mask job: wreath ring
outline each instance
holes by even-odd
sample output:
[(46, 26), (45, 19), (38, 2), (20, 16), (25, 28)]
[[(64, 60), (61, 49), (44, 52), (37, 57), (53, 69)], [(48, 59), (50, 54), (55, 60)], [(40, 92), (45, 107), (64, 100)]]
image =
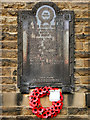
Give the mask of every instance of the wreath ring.
[(29, 97), (29, 105), (32, 110), (32, 111), (37, 117), (42, 118), (51, 118), (55, 116), (57, 116), (58, 112), (59, 114), (61, 109), (62, 109), (63, 103), (62, 104), (63, 98), (61, 91), (60, 93), (60, 100), (56, 101), (58, 102), (53, 101), (51, 106), (46, 108), (43, 107), (40, 102), (40, 98), (47, 95), (49, 96), (50, 92), (50, 90), (58, 90), (58, 88), (46, 87), (46, 85), (43, 89), (42, 87), (40, 88), (35, 88), (31, 93)]

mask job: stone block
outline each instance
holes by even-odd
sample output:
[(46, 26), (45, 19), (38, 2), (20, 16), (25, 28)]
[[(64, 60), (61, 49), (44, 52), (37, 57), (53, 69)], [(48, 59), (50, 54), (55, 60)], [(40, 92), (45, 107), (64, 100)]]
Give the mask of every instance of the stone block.
[(14, 2), (16, 3), (13, 2), (11, 3), (2, 3), (2, 8), (5, 9), (11, 9), (9, 8), (15, 9), (19, 9), (20, 7), (20, 9), (25, 7), (25, 3), (23, 2), (24, 3), (20, 2), (21, 3)]
[(16, 40), (17, 38), (17, 33), (16, 32), (14, 33), (2, 33), (2, 40)]
[(76, 73), (81, 76), (86, 76), (90, 75), (90, 69), (88, 68), (75, 68), (75, 73)]
[(78, 10), (88, 10), (88, 3), (74, 3), (74, 1), (71, 5), (71, 10), (75, 10), (73, 11)]
[(88, 35), (83, 33), (81, 34), (77, 34), (75, 38), (78, 39), (84, 39), (89, 40), (90, 36), (90, 35)]
[(68, 94), (67, 97), (67, 106), (69, 107), (73, 107), (71, 108), (76, 107), (74, 108), (78, 107), (82, 107), (81, 108), (85, 107), (85, 97), (84, 93), (75, 93), (73, 94)]
[(6, 10), (8, 9), (2, 9), (2, 16), (15, 16), (16, 18), (17, 14), (17, 10), (11, 10), (13, 9)]
[(2, 17), (2, 24), (7, 25), (7, 24), (11, 24), (12, 26), (12, 24), (17, 25), (17, 17)]
[(75, 92), (79, 93), (83, 93), (84, 95), (84, 93), (89, 91), (89, 85), (87, 84), (83, 84), (79, 85), (75, 85)]
[(17, 51), (15, 50), (2, 50), (2, 58), (17, 58)]
[(83, 31), (83, 26), (79, 25), (76, 25), (75, 29), (75, 33), (81, 33), (82, 35)]
[(75, 51), (75, 57), (78, 58), (89, 58), (90, 57), (90, 53), (85, 51)]
[(6, 67), (16, 67), (17, 65), (17, 60), (13, 59), (2, 59), (2, 66), (4, 67), (8, 66)]
[(18, 77), (2, 77), (2, 84), (16, 84), (17, 78)]
[(66, 9), (64, 10), (69, 9), (70, 9), (71, 4), (69, 2), (69, 4), (66, 2), (55, 2), (58, 7), (62, 10)]
[(11, 68), (2, 68), (2, 76), (11, 76)]
[(15, 92), (16, 90), (16, 85), (2, 85), (2, 92)]
[(89, 33), (90, 31), (90, 27), (88, 25), (86, 28), (85, 26), (84, 32), (85, 32)]
[(76, 59), (75, 62), (75, 67), (84, 67), (84, 60), (82, 59)]
[(83, 84), (90, 84), (90, 77), (88, 76), (75, 76), (75, 80), (78, 81), (74, 83), (77, 84), (77, 83), (80, 84), (80, 83)]
[(83, 45), (84, 51), (90, 51), (90, 47), (88, 46), (90, 46), (90, 42), (88, 41), (89, 42), (85, 42)]
[(27, 3), (26, 4), (26, 9), (32, 9), (34, 7), (35, 3), (36, 2), (29, 2)]
[[(26, 114), (27, 114), (29, 110), (28, 111), (29, 107), (29, 95), (24, 95), (20, 93), (17, 93), (13, 92), (12, 95), (9, 91), (8, 93), (3, 93), (3, 106), (8, 107), (18, 106), (22, 106), (23, 107), (23, 111), (22, 111), (24, 115), (25, 108), (26, 109), (27, 107)], [(7, 100), (6, 101), (6, 99), (7, 99)]]
[(2, 28), (2, 32), (17, 32), (17, 26), (15, 25), (3, 25)]
[(85, 59), (84, 62), (84, 66), (86, 67), (90, 67), (90, 59)]
[(2, 42), (2, 49), (17, 49), (17, 42)]

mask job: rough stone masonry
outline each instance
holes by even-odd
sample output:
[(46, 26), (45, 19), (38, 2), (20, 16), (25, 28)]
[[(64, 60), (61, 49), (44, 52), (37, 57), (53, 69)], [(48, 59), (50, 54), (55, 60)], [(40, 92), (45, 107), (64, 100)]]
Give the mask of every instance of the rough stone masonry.
[[(2, 1), (0, 7), (0, 34), (2, 31), (2, 36), (0, 36), (0, 97), (1, 99), (0, 104), (1, 102), (0, 111), (0, 117), (3, 120), (42, 120), (33, 115), (31, 109), (29, 108), (28, 95), (24, 95), (20, 94), (19, 90), (17, 87), (17, 50), (18, 52), (17, 45), (17, 33), (18, 35), (17, 28), (18, 30), (17, 21), (17, 11), (22, 10), (32, 10), (32, 9), (37, 2), (33, 2), (29, 0), (29, 2), (25, 2), (25, 0), (16, 2), (13, 0), (12, 2), (8, 2)], [(63, 104), (64, 102), (64, 104), (63, 108), (61, 112), (56, 118), (52, 118), (52, 120), (89, 120), (89, 109), (86, 105), (86, 101), (85, 96), (89, 91), (90, 77), (90, 71), (89, 73), (90, 67), (90, 57), (89, 50), (90, 40), (89, 42), (90, 37), (89, 30), (90, 32), (89, 19), (90, 21), (89, 14), (90, 10), (89, 9), (90, 4), (88, 0), (84, 1), (76, 1), (76, 0), (71, 2), (67, 0), (68, 1), (55, 2), (55, 0), (50, 0), (53, 2), (62, 10), (73, 10), (75, 14), (75, 65), (75, 71), (74, 75), (75, 79), (74, 81), (75, 85), (75, 90), (73, 94), (63, 94), (64, 98)], [(41, 99), (41, 103), (45, 106), (50, 106), (51, 102), (50, 104), (47, 97)]]

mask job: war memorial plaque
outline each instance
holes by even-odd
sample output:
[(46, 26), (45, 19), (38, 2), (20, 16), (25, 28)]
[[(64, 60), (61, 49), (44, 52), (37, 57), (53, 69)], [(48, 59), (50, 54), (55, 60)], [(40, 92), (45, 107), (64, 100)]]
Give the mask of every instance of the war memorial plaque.
[[(28, 85), (30, 87), (39, 87), (47, 85), (53, 86), (62, 87), (63, 84), (70, 84), (70, 80), (68, 80), (70, 76), (70, 55), (71, 57), (70, 48), (70, 35), (72, 30), (70, 30), (70, 25), (73, 17), (72, 16), (72, 12), (69, 12), (65, 11), (65, 12), (58, 10), (60, 9), (54, 8), (57, 6), (52, 7), (52, 5), (49, 5), (44, 3), (38, 6), (37, 4), (36, 8), (36, 12), (35, 9), (31, 11), (21, 11), (23, 12), (19, 13), (19, 17), (18, 22), (20, 23), (19, 28), (20, 28), (19, 32), (21, 36), (19, 36), (19, 42), (17, 43), (21, 44), (21, 48), (19, 48), (19, 52), (21, 49), (23, 52), (21, 55), (20, 53), (22, 61), (20, 63), (20, 56), (19, 59), (19, 66), (21, 70), (21, 71), (18, 72), (21, 74), (21, 78), (19, 79), (22, 79), (21, 83), (24, 84)], [(20, 86), (20, 82), (19, 80), (19, 84)], [(21, 33), (20, 31), (21, 29)]]

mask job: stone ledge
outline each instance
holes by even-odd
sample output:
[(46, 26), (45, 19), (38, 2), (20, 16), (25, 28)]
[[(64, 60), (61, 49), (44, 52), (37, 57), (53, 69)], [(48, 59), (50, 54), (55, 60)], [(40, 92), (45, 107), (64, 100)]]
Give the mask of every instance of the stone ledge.
[[(20, 115), (13, 117), (9, 116), (11, 117), (2, 117), (2, 120), (44, 120), (46, 119), (41, 119), (35, 116), (18, 116)], [(54, 117), (55, 118), (50, 118), (47, 120), (89, 120), (89, 118), (84, 116), (83, 117), (75, 116), (66, 116), (64, 117), (60, 116), (60, 118)]]
[(71, 115), (88, 115), (88, 109), (86, 108), (68, 108), (68, 114)]

